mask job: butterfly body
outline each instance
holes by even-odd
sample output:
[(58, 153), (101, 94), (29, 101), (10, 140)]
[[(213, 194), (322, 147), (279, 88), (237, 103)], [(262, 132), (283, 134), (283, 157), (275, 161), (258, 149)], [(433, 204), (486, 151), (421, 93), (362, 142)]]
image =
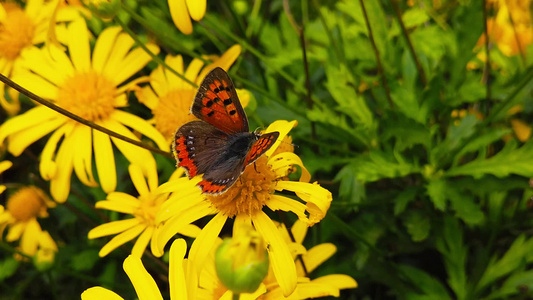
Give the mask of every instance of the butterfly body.
[(219, 68), (215, 68), (206, 77), (200, 86), (190, 111), (201, 120), (187, 123), (180, 127), (176, 133), (173, 146), (173, 152), (179, 166), (186, 170), (190, 178), (203, 173), (203, 179), (198, 184), (204, 194), (219, 194), (224, 192), (236, 181), (247, 165), (253, 162), (268, 150), (277, 139), (280, 133), (274, 132), (263, 134), (249, 132), (248, 121), (230, 78), (225, 71)]

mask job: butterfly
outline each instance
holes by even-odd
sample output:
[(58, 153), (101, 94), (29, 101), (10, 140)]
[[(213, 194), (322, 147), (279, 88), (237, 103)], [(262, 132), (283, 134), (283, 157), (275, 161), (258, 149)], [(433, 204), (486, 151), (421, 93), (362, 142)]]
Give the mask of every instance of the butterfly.
[(190, 178), (203, 173), (203, 179), (197, 184), (204, 194), (219, 194), (223, 193), (232, 186), (243, 172), (246, 166), (254, 162), (269, 149), (270, 149), (279, 136), (279, 132), (272, 132), (264, 134), (249, 131), (248, 119), (237, 96), (233, 82), (225, 71), (218, 67), (208, 73), (199, 87), (191, 108), (191, 113), (201, 120), (191, 121), (181, 126), (176, 132), (172, 150), (178, 166), (184, 168)]

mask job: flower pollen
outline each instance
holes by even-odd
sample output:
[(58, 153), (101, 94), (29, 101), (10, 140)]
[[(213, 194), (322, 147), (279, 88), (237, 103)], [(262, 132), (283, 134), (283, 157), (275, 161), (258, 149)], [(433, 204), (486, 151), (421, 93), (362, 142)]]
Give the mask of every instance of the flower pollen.
[(9, 60), (14, 60), (19, 57), (21, 50), (26, 47), (32, 45), (32, 41), (35, 33), (35, 27), (31, 19), (29, 19), (22, 9), (13, 3), (5, 3), (3, 6), (7, 13), (6, 17), (2, 23), (0, 23), (0, 57), (3, 57)]
[(19, 190), (10, 197), (7, 202), (7, 209), (10, 213), (17, 221), (23, 222), (42, 215), (42, 212), (45, 212), (47, 208), (46, 203), (47, 196), (45, 195), (43, 191), (35, 187), (26, 187)]
[(172, 138), (177, 129), (182, 125), (188, 122), (197, 119), (190, 112), (190, 104), (194, 98), (195, 94), (195, 90), (172, 90), (165, 95), (159, 98), (159, 102), (157, 106), (153, 111), (155, 122), (155, 127), (168, 139)]
[(208, 196), (208, 199), (217, 210), (229, 217), (233, 217), (239, 214), (251, 215), (255, 212), (261, 209), (270, 198), (275, 189), (276, 176), (267, 163), (267, 157), (262, 156), (254, 163), (247, 166), (244, 172), (234, 184), (224, 193), (220, 195)]
[(66, 80), (64, 84), (60, 87), (58, 94), (57, 104), (63, 108), (85, 119), (93, 122), (107, 118), (114, 110), (115, 97), (116, 93), (116, 86), (110, 81), (101, 75), (93, 71), (78, 73)]

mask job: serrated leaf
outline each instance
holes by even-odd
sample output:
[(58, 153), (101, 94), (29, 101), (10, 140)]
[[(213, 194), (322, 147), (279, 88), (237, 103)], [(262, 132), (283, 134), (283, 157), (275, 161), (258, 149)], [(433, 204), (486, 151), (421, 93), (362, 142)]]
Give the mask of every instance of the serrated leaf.
[(400, 114), (396, 114), (393, 120), (386, 120), (381, 123), (382, 133), (382, 140), (387, 141), (393, 138), (395, 139), (394, 148), (396, 151), (401, 152), (406, 149), (411, 148), (416, 145), (422, 145), (427, 148), (429, 148), (429, 144), (431, 140), (429, 130), (426, 126), (415, 121)]
[(485, 175), (490, 174), (501, 178), (514, 174), (526, 177), (533, 177), (533, 141), (531, 141), (517, 149), (515, 141), (511, 140), (499, 153), (487, 159), (482, 160), (480, 159), (473, 161), (461, 166), (451, 168), (446, 174), (448, 176), (469, 175), (475, 178), (479, 178)]
[(71, 265), (73, 269), (79, 271), (83, 271), (92, 269), (94, 265), (99, 259), (98, 250), (92, 249), (88, 250), (86, 250), (81, 252), (73, 257), (71, 261)]
[(395, 84), (392, 87), (391, 97), (392, 97), (394, 103), (398, 108), (405, 116), (414, 120), (421, 124), (425, 124), (426, 120), (426, 112), (421, 110), (416, 96), (413, 91), (408, 90), (406, 87)]
[(371, 182), (379, 180), (383, 178), (391, 178), (402, 177), (412, 173), (419, 172), (419, 167), (404, 161), (400, 154), (394, 155), (378, 151), (372, 151), (367, 154), (359, 156), (353, 160), (352, 164), (356, 172), (356, 178), (363, 182)]
[(528, 256), (532, 256), (533, 250), (533, 236), (526, 240), (525, 235), (520, 235), (513, 243), (505, 254), (499, 259), (493, 257), (490, 262), (478, 283), (476, 290), (480, 292), (496, 280), (511, 273), (528, 262)]
[(447, 185), (445, 181), (441, 179), (431, 179), (426, 186), (426, 188), (427, 192), (436, 209), (443, 211), (445, 210), (446, 206), (446, 193)]
[(407, 299), (411, 299), (416, 300), (420, 299), (447, 300), (451, 299), (450, 295), (448, 294), (447, 290), (439, 280), (433, 277), (427, 273), (417, 268), (411, 266), (405, 265), (399, 265), (398, 267), (401, 271), (403, 276), (410, 280), (413, 285), (417, 287), (418, 292), (414, 292), (403, 295)]
[(10, 257), (9, 257), (4, 260), (0, 261), (0, 282), (7, 278), (11, 277), (17, 270), (19, 265), (19, 261), (14, 258)]
[(440, 195), (442, 194), (446, 200), (450, 202), (452, 209), (456, 211), (456, 216), (461, 219), (466, 223), (470, 225), (480, 224), (484, 219), (484, 215), (478, 203), (474, 202), (474, 198), (469, 194), (459, 191), (457, 187), (452, 183), (447, 181), (443, 178), (436, 180), (433, 187), (435, 195), (431, 196), (432, 201), (438, 205), (446, 205)]
[(447, 136), (440, 144), (433, 148), (430, 154), (431, 158), (432, 164), (436, 164), (438, 162), (442, 160), (446, 157), (453, 151), (458, 148), (463, 140), (472, 136), (475, 132), (475, 127), (479, 122), (474, 115), (468, 115), (462, 119), (459, 125), (450, 125)]
[(483, 133), (479, 136), (475, 138), (463, 147), (460, 152), (456, 156), (454, 162), (455, 166), (459, 160), (466, 154), (477, 151), (486, 147), (498, 140), (500, 140), (502, 137), (511, 132), (511, 129), (507, 128), (500, 128), (496, 129), (491, 129), (488, 131)]
[(419, 211), (415, 211), (408, 214), (403, 222), (406, 227), (408, 232), (411, 236), (411, 239), (415, 242), (419, 242), (424, 240), (428, 237), (430, 230), (430, 221), (428, 216)]
[(356, 179), (354, 167), (352, 165), (348, 165), (343, 167), (335, 177), (334, 181), (340, 181), (339, 194), (340, 197), (351, 203), (360, 203), (365, 196), (365, 186), (360, 182)]
[(501, 287), (496, 290), (489, 295), (488, 299), (509, 299), (509, 296), (519, 294), (522, 289), (526, 289), (529, 291), (533, 291), (533, 270), (529, 270), (512, 274), (507, 280), (505, 280)]
[(407, 188), (407, 189), (401, 192), (394, 200), (394, 215), (396, 216), (404, 212), (408, 204), (416, 199), (416, 195), (418, 194), (419, 190), (418, 188)]
[(443, 233), (436, 238), (436, 247), (443, 256), (444, 258), (444, 262), (448, 276), (448, 282), (450, 286), (455, 293), (458, 300), (466, 299), (467, 287), (467, 279), (465, 267), (467, 256), (467, 248), (463, 241), (463, 235), (462, 230), (457, 219), (450, 217), (445, 217), (444, 222)]

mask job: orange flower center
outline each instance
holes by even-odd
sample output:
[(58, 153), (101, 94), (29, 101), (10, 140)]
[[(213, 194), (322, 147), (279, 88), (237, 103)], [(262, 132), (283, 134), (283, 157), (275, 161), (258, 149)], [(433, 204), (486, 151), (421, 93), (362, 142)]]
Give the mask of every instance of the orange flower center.
[(116, 91), (116, 86), (110, 81), (101, 75), (93, 71), (83, 73), (79, 73), (67, 79), (64, 84), (60, 87), (58, 95), (57, 104), (63, 108), (85, 119), (93, 122), (108, 118), (110, 114), (114, 111), (114, 107)]
[(167, 197), (166, 195), (155, 195), (149, 194), (151, 195), (141, 196), (139, 198), (141, 204), (134, 214), (137, 219), (143, 224), (147, 226), (155, 226), (155, 217), (161, 205)]
[(8, 199), (7, 204), (7, 209), (14, 218), (18, 221), (23, 222), (39, 216), (41, 212), (46, 210), (46, 203), (45, 201), (47, 198), (43, 191), (35, 187), (26, 187), (19, 190)]
[(5, 20), (0, 25), (0, 57), (3, 57), (9, 60), (15, 60), (19, 56), (22, 49), (32, 44), (35, 31), (35, 27), (32, 21), (16, 4), (11, 3), (7, 3), (3, 6), (7, 13)]
[(173, 90), (168, 93), (159, 99), (158, 106), (153, 111), (155, 122), (155, 126), (167, 139), (171, 139), (180, 126), (188, 122), (197, 119), (190, 112), (190, 107), (195, 95), (196, 90)]
[(253, 164), (247, 166), (244, 172), (235, 183), (224, 194), (213, 196), (208, 196), (208, 200), (211, 201), (212, 205), (228, 217), (232, 217), (238, 214), (244, 214), (251, 215), (262, 208), (269, 199), (274, 190), (276, 181), (276, 175), (267, 163), (268, 160), (266, 156), (262, 156)]

